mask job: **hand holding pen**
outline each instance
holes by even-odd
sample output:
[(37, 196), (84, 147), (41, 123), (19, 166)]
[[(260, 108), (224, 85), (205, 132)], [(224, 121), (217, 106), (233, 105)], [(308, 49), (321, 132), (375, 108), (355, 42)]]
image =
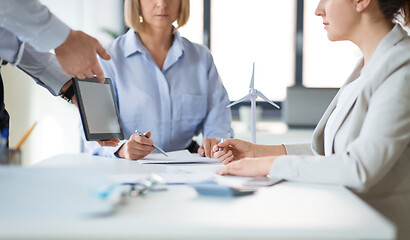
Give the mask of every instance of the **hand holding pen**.
[[(154, 144), (152, 144), (153, 147), (165, 156), (167, 157), (169, 156), (165, 153), (166, 152)], [(145, 133), (145, 135), (140, 132), (137, 130), (135, 130), (135, 134), (136, 133), (140, 136), (149, 138)], [(151, 134), (149, 131), (148, 134), (149, 132), (151, 136)]]
[(116, 154), (118, 154), (120, 157), (132, 160), (137, 160), (142, 158), (146, 156), (156, 149), (153, 147), (154, 141), (150, 139), (149, 139), (152, 133), (148, 132), (146, 133), (141, 135), (137, 133), (132, 134), (127, 142), (123, 144)]

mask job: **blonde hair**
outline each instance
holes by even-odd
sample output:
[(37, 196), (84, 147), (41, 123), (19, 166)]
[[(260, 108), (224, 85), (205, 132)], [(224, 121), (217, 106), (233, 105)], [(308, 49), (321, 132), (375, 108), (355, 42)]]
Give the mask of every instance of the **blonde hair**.
[[(139, 0), (125, 0), (124, 3), (124, 20), (126, 25), (130, 28), (134, 29), (135, 33), (142, 30), (142, 26), (140, 21), (141, 13), (141, 9)], [(180, 0), (180, 4), (179, 15), (177, 19), (177, 25), (176, 29), (180, 28), (186, 24), (189, 18), (190, 10), (190, 4), (189, 0)]]

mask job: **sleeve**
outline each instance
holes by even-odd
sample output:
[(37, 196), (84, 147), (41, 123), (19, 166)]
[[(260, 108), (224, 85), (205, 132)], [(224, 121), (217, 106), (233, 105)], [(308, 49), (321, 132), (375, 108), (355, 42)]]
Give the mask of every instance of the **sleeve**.
[(299, 156), (283, 156), (276, 159), (271, 167), (270, 176), (296, 181), (333, 184), (343, 185), (359, 192), (365, 191), (383, 178), (401, 156), (410, 142), (410, 97), (410, 76), (409, 65), (406, 65), (388, 77), (385, 81), (373, 94), (369, 102), (367, 112), (359, 136), (348, 145), (345, 151), (328, 156), (313, 156), (309, 155)]
[(36, 0), (0, 0), (0, 26), (15, 34), (21, 41), (30, 43), (37, 51), (45, 52), (60, 46), (65, 40), (70, 32), (70, 28), (54, 15), (44, 6)]
[(5, 29), (1, 27), (0, 28), (0, 58), (1, 58), (11, 64), (16, 65), (20, 60), (24, 47), (24, 43), (19, 40), (16, 35)]
[(47, 88), (51, 94), (55, 95), (59, 95), (61, 89), (65, 83), (72, 78), (63, 72), (54, 54), (47, 52), (39, 52), (34, 49), (31, 45), (26, 43), (20, 60), (17, 66), (19, 68), (26, 73), (41, 86)]
[(82, 128), (81, 127), (82, 136), (83, 136), (85, 152), (87, 152), (91, 154), (91, 155), (107, 157), (115, 157), (120, 158), (119, 156), (115, 154), (122, 145), (128, 141), (126, 140), (121, 140), (117, 147), (102, 147), (95, 141), (87, 141), (85, 138), (85, 136)]
[(309, 143), (305, 143), (301, 144), (284, 144), (284, 146), (286, 150), (287, 155), (313, 155), (313, 152), (311, 148), (311, 144)]
[(47, 52), (44, 53), (36, 51), (30, 44), (21, 42), (14, 34), (7, 30), (0, 27), (0, 57), (19, 68), (26, 73), (41, 86), (46, 88), (54, 95), (58, 95), (62, 87), (70, 78), (69, 76), (65, 74), (58, 63), (54, 54)]
[(230, 103), (228, 95), (224, 87), (220, 78), (213, 60), (212, 56), (208, 50), (207, 57), (207, 63), (209, 67), (208, 74), (208, 104), (207, 115), (204, 121), (203, 128), (203, 137), (229, 138), (233, 138), (233, 131), (231, 127), (231, 122), (232, 118), (230, 109), (226, 107)]

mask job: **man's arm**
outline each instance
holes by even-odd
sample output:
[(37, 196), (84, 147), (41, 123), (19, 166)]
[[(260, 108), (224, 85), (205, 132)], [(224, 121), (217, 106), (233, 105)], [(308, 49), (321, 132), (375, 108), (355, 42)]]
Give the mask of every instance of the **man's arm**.
[(70, 28), (50, 12), (47, 7), (44, 6), (36, 0), (26, 1), (28, 0), (0, 0), (0, 26), (15, 34), (22, 42), (28, 42), (37, 50), (41, 52), (46, 52), (59, 46), (66, 40), (70, 32)]
[(66, 74), (73, 77), (77, 77), (81, 79), (94, 77), (95, 74), (100, 82), (104, 82), (104, 74), (96, 57), (97, 54), (108, 61), (111, 57), (96, 39), (80, 31), (73, 31), (65, 24), (55, 16), (44, 6), (36, 0), (26, 1), (28, 0), (0, 0), (0, 26), (15, 34), (21, 41), (30, 43), (38, 52), (46, 52), (54, 48), (59, 63)]
[(5, 29), (0, 27), (0, 57), (11, 64), (15, 65), (32, 77), (38, 84), (46, 88), (54, 95), (59, 95), (62, 87), (71, 77), (65, 74), (58, 63), (54, 54), (47, 52), (37, 52), (30, 44), (24, 43), (18, 39), (16, 35)]

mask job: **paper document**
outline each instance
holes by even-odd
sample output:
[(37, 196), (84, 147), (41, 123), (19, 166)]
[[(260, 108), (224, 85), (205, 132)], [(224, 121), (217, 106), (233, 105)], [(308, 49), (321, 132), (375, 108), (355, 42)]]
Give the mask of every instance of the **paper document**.
[[(214, 180), (216, 174), (214, 169), (209, 169), (202, 171), (196, 170), (198, 171), (186, 171), (172, 168), (177, 166), (172, 164), (173, 167), (169, 169), (165, 172), (157, 173), (160, 177), (162, 177), (166, 184), (181, 184), (194, 183), (209, 182)], [(115, 182), (120, 184), (123, 183), (133, 183), (140, 182), (146, 179), (150, 174), (114, 174), (109, 176), (110, 179)], [(172, 165), (167, 165), (170, 166)]]
[(160, 153), (156, 153), (150, 154), (144, 158), (136, 161), (140, 162), (138, 163), (147, 164), (173, 164), (180, 163), (178, 164), (193, 163), (217, 163), (219, 162), (215, 159), (203, 157), (198, 154), (192, 154), (187, 150), (181, 150), (179, 151), (167, 152), (168, 157), (165, 156)]

